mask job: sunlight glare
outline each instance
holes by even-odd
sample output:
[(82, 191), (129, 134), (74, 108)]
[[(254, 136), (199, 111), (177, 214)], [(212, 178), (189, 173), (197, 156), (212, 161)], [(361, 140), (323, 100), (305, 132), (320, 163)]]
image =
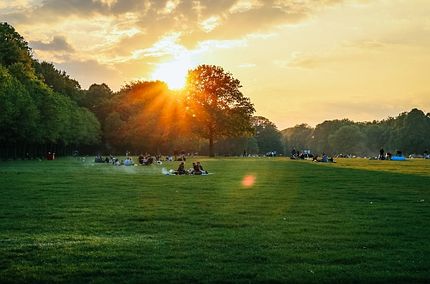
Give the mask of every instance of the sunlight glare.
[(185, 58), (178, 58), (173, 61), (159, 64), (157, 68), (152, 75), (152, 80), (160, 80), (165, 82), (168, 84), (169, 88), (173, 90), (182, 89), (185, 85), (186, 78), (188, 70), (192, 68), (190, 61)]

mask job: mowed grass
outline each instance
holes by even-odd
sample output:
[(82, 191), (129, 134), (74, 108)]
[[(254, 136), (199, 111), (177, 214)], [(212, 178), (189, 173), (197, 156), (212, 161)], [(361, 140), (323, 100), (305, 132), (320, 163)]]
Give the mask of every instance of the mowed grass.
[[(349, 282), (425, 283), (430, 281), (430, 160), (417, 160), (402, 162), (371, 161), (358, 159), (340, 160), (335, 164), (323, 164), (306, 161), (293, 161), (283, 158), (237, 159), (202, 159), (203, 165), (214, 175), (204, 176), (165, 176), (161, 174), (161, 167), (177, 168), (178, 162), (148, 167), (117, 167), (69, 158), (52, 161), (0, 162), (0, 282), (74, 282), (112, 283), (133, 282), (314, 282), (322, 283)], [(244, 176), (255, 176), (255, 183), (249, 187), (242, 186)]]

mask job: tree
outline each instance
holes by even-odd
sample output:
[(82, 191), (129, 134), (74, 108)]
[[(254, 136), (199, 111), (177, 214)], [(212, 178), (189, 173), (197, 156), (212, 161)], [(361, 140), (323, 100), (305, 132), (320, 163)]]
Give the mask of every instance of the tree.
[(251, 119), (252, 115), (255, 111), (254, 107), (249, 98), (243, 96), (240, 90), (241, 86), (240, 81), (234, 78), (231, 73), (225, 72), (220, 66), (206, 65), (201, 65), (188, 73), (186, 89), (187, 93), (185, 102), (188, 116), (191, 122), (192, 129), (202, 138), (208, 139), (209, 143), (209, 156), (214, 157), (214, 142), (217, 138), (228, 137), (235, 137), (247, 134), (251, 134), (253, 130), (251, 123)]
[(332, 148), (329, 142), (329, 136), (333, 134), (340, 128), (347, 125), (352, 125), (355, 123), (347, 119), (342, 119), (344, 120), (339, 120), (325, 121), (322, 123), (317, 125), (312, 135), (313, 137), (311, 143), (312, 149), (315, 149), (315, 152), (319, 153), (324, 152), (328, 154), (334, 154), (337, 149)]
[(4, 22), (0, 24), (0, 64), (7, 67), (15, 63), (22, 63), (30, 68), (32, 63), (31, 56), (31, 51), (27, 43), (22, 36), (18, 34), (12, 26)]
[(257, 142), (258, 146), (259, 153), (262, 154), (273, 151), (275, 151), (279, 153), (283, 152), (283, 148), (281, 140), (282, 136), (275, 124), (268, 119), (264, 117), (260, 116), (255, 116), (252, 120), (252, 124), (255, 130), (255, 138)]
[(189, 137), (193, 136), (188, 132), (186, 121), (184, 117), (184, 109), (181, 104), (180, 97), (170, 91), (165, 83), (159, 81), (151, 82), (138, 81), (129, 84), (123, 87), (111, 100), (110, 104), (112, 109), (103, 121), (106, 141), (108, 145), (123, 151), (127, 150), (149, 152), (154, 153), (167, 152), (171, 152), (175, 146), (182, 147), (186, 140), (178, 137)]
[(424, 114), (424, 112), (415, 108), (408, 113), (403, 113), (398, 116), (393, 124), (392, 134), (390, 138), (390, 144), (397, 150), (401, 150), (408, 153), (422, 153), (430, 147), (430, 118)]
[(329, 143), (334, 152), (335, 151), (339, 153), (350, 154), (362, 154), (365, 150), (365, 141), (366, 137), (357, 125), (346, 125), (341, 127), (328, 137)]
[(96, 115), (100, 122), (103, 122), (106, 117), (109, 110), (111, 106), (110, 105), (114, 96), (114, 94), (107, 84), (104, 83), (100, 84), (92, 84), (86, 92), (81, 101), (82, 105), (86, 107), (90, 110)]
[(39, 119), (39, 112), (28, 92), (22, 84), (8, 72), (8, 70), (0, 65), (0, 136), (0, 143), (8, 142), (15, 143), (25, 140), (31, 140), (34, 133), (38, 131), (36, 123)]
[(79, 83), (75, 80), (70, 78), (65, 71), (61, 71), (56, 69), (52, 63), (43, 62), (41, 63), (34, 61), (33, 65), (34, 65), (36, 72), (48, 86), (49, 86), (56, 92), (63, 95), (67, 96), (77, 103), (81, 102), (83, 94)]
[(311, 148), (310, 146), (312, 137), (312, 134), (314, 130), (313, 128), (306, 124), (301, 124), (295, 126), (291, 128), (288, 128), (282, 131), (282, 134), (284, 138), (285, 150), (286, 153), (294, 148), (297, 150), (303, 150)]

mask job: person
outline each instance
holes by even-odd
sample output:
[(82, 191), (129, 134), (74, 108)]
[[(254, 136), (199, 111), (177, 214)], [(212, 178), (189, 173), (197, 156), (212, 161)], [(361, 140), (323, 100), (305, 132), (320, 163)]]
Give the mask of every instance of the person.
[(385, 153), (383, 148), (381, 148), (379, 152), (380, 153), (378, 159), (381, 160), (385, 160)]
[(324, 153), (323, 152), (321, 162), (328, 162), (328, 156)]
[(151, 156), (149, 156), (144, 163), (144, 165), (150, 165), (154, 162), (154, 158)]
[(98, 155), (95, 157), (95, 163), (103, 163), (104, 161), (104, 160), (100, 154), (96, 154)]
[(126, 166), (130, 166), (134, 165), (133, 161), (132, 161), (131, 157), (127, 157), (124, 162), (125, 167)]
[(201, 175), (202, 173), (202, 172), (197, 164), (193, 162), (193, 164), (192, 162), (193, 167), (191, 171), (191, 174), (197, 175)]
[(392, 156), (392, 153), (391, 152), (387, 152), (386, 155), (386, 160), (391, 160)]
[(179, 165), (179, 166), (176, 172), (174, 173), (177, 175), (183, 175), (187, 174), (187, 173), (185, 169), (185, 163), (182, 161)]
[(204, 174), (208, 174), (209, 173), (205, 170), (203, 168), (200, 162), (198, 160), (197, 162), (197, 166), (200, 172)]
[(291, 159), (295, 159), (297, 154), (297, 152), (295, 148), (293, 148), (291, 152), (291, 158), (290, 156)]
[(142, 153), (141, 153), (138, 158), (138, 161), (140, 165), (143, 165), (144, 163), (144, 157)]

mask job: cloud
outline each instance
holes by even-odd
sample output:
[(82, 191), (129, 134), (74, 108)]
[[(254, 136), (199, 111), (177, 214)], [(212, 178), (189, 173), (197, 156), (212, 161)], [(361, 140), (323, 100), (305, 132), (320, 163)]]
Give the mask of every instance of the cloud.
[(28, 44), (34, 49), (48, 51), (68, 51), (70, 52), (74, 50), (70, 44), (66, 41), (65, 37), (61, 36), (54, 36), (54, 37), (51, 42), (46, 43), (41, 41), (32, 41)]
[[(174, 32), (181, 32), (181, 43), (190, 48), (205, 40), (222, 40), (240, 37), (267, 30), (274, 26), (297, 22), (302, 20), (319, 7), (334, 4), (341, 1), (307, 0), (302, 1), (290, 0), (278, 1), (238, 0), (182, 0), (152, 0), (148, 1), (126, 0), (46, 0), (37, 4), (26, 3), (25, 9), (5, 10), (0, 10), (0, 16), (13, 24), (26, 26), (44, 23), (49, 23), (54, 26), (58, 23), (66, 21), (71, 17), (85, 19), (90, 23), (92, 18), (102, 16), (114, 18), (118, 24), (125, 20), (121, 16), (133, 14), (138, 18), (134, 23), (127, 22), (143, 32), (140, 36), (152, 37), (151, 33), (160, 36)], [(155, 40), (148, 40), (146, 44), (150, 45)]]

